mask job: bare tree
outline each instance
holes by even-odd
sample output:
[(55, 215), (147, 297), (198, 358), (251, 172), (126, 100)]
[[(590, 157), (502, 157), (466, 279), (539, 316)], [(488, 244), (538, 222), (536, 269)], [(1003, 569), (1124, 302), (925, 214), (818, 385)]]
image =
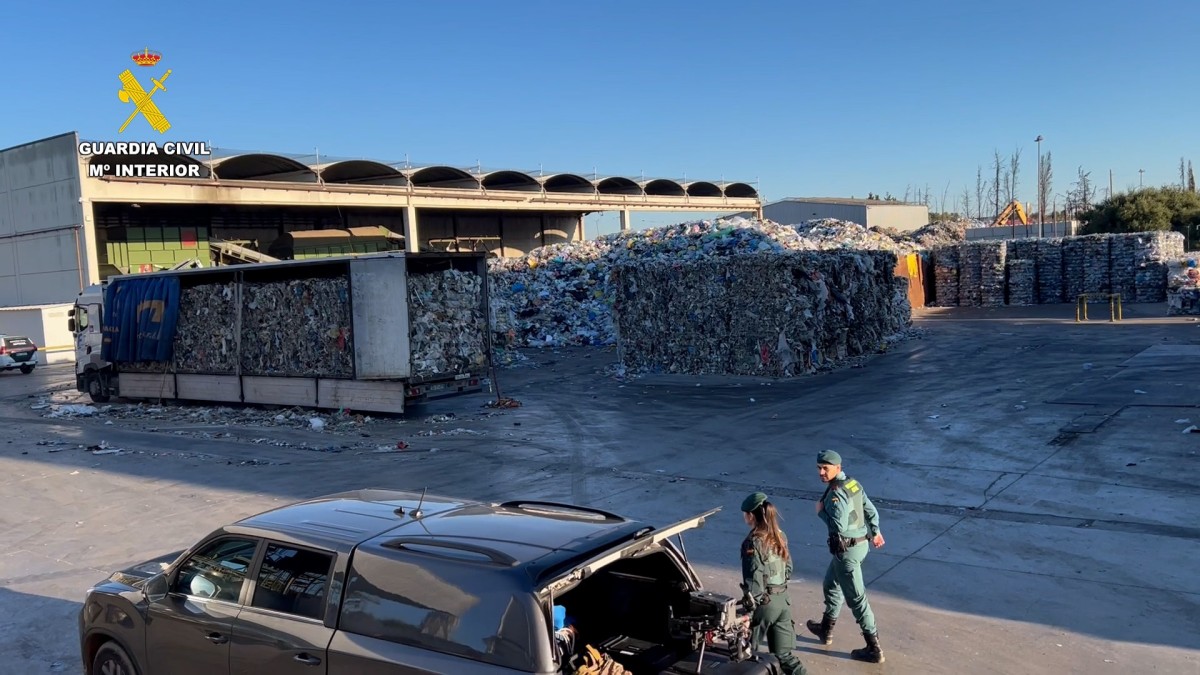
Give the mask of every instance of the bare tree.
[(1019, 184), (1020, 164), (1021, 150), (1018, 146), (1010, 157), (1009, 164), (1009, 177), (1007, 195), (1010, 202), (1017, 198), (1019, 191)]
[(1185, 159), (1181, 156), (1179, 166), (1180, 186), (1182, 190), (1186, 187), (1186, 182)]
[(961, 202), (961, 209), (959, 212), (963, 219), (967, 219), (971, 217), (971, 192), (969, 186), (964, 186), (962, 193), (960, 196)]
[[(1049, 203), (1049, 195), (1053, 194), (1052, 187), (1052, 181), (1053, 175), (1052, 170), (1051, 153), (1047, 152), (1042, 161), (1039, 180), (1040, 185), (1039, 198), (1040, 208), (1043, 212)], [(1040, 217), (1044, 220), (1044, 214)]]
[(1003, 193), (1001, 184), (1002, 166), (1002, 160), (999, 151), (994, 149), (994, 159), (993, 166), (995, 177), (992, 183), (992, 190), (994, 197), (994, 215), (999, 215), (1001, 210), (1000, 205), (1000, 200)]
[(1070, 205), (1075, 211), (1086, 210), (1090, 208), (1095, 199), (1097, 189), (1090, 179), (1090, 172), (1085, 172), (1082, 166), (1079, 166), (1077, 174), (1078, 177), (1072, 191), (1069, 195), (1071, 200)]
[(986, 196), (986, 187), (982, 177), (982, 166), (977, 164), (977, 172), (975, 193), (976, 201), (976, 217), (982, 219), (982, 210)]
[(1191, 162), (1189, 159), (1188, 163), (1187, 174), (1188, 172), (1187, 188), (1189, 192), (1196, 193), (1196, 184)]
[(911, 184), (908, 184), (907, 183), (903, 201), (905, 203), (909, 203), (910, 194), (912, 189)]

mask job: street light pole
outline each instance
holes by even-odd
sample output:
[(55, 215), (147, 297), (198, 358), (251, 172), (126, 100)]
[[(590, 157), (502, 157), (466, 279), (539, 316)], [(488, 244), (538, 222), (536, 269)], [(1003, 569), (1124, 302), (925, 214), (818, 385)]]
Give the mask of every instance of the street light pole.
[(1038, 200), (1039, 222), (1039, 238), (1044, 238), (1044, 214), (1043, 191), (1042, 185), (1043, 173), (1041, 147), (1041, 143), (1043, 140), (1043, 136), (1039, 134), (1035, 139), (1038, 149), (1038, 165), (1037, 188)]
[(1139, 169), (1139, 189), (1143, 189), (1143, 179), (1144, 169)]

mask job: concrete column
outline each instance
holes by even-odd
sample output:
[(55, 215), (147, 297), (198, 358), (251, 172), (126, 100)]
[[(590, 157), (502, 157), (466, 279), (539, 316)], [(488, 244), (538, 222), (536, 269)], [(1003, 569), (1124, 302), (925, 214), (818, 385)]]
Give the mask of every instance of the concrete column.
[(579, 213), (577, 228), (574, 239), (581, 242), (586, 240), (586, 213)]
[(626, 231), (630, 230), (631, 224), (631, 212), (626, 209), (620, 211), (620, 231)]
[(405, 250), (408, 252), (419, 252), (418, 227), (416, 207), (410, 204), (406, 208), (404, 217), (405, 239)]
[(77, 236), (82, 249), (79, 256), (84, 266), (81, 276), (84, 286), (100, 283), (97, 241), (96, 235), (92, 201), (84, 198), (80, 205), (81, 224), (77, 231)]

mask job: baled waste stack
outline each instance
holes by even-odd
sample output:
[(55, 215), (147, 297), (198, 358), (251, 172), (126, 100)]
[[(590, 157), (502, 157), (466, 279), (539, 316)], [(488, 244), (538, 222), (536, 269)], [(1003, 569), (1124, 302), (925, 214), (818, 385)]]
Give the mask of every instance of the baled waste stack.
[(946, 246), (935, 251), (934, 256), (935, 288), (935, 299), (937, 306), (946, 307), (959, 306), (959, 250), (957, 246)]
[(959, 306), (980, 306), (982, 302), (981, 290), (982, 276), (981, 248), (975, 243), (962, 243), (957, 246), (960, 267), (959, 274)]
[[(353, 378), (354, 366), (348, 279), (344, 277), (334, 277), (245, 284), (243, 288), (242, 338), (242, 373), (246, 375), (345, 378)], [(180, 334), (185, 333), (181, 323)]]
[(750, 253), (780, 253), (792, 251), (869, 249), (904, 253), (915, 249), (915, 244), (854, 223), (829, 219), (816, 220), (792, 226), (767, 221), (737, 217), (713, 221), (697, 221), (604, 236), (591, 241), (551, 245), (535, 249), (523, 257), (489, 260), (491, 320), (497, 346), (606, 345), (615, 343), (612, 308), (615, 298), (611, 273), (614, 265), (630, 261), (651, 260), (687, 261)]
[(621, 262), (612, 270), (617, 294), (614, 312), (621, 361), (630, 370), (648, 372), (790, 376), (810, 372), (825, 365), (873, 351), (908, 325), (912, 316), (907, 301), (897, 307), (896, 255), (880, 251), (744, 254), (680, 261), (654, 258)]
[(414, 372), (424, 376), (467, 372), (486, 365), (487, 346), (485, 342), (488, 328), (483, 309), (483, 280), (476, 274), (454, 269), (438, 272), (411, 275), (408, 280), (409, 300), (409, 319), (413, 328), (411, 339), (411, 361)]
[(980, 297), (982, 306), (991, 307), (1003, 306), (1005, 302), (1005, 293), (1006, 283), (1005, 274), (1007, 250), (1007, 241), (987, 241), (978, 243), (980, 262)]
[(1038, 299), (1040, 304), (1057, 304), (1065, 301), (1065, 294), (1063, 262), (1063, 240), (1059, 238), (1039, 239), (1037, 246), (1037, 279)]
[(1037, 252), (1037, 240), (1030, 238), (1009, 241), (1006, 260), (1008, 285), (1008, 304), (1022, 306), (1034, 305), (1038, 304), (1037, 295), (1037, 270), (1036, 266)]

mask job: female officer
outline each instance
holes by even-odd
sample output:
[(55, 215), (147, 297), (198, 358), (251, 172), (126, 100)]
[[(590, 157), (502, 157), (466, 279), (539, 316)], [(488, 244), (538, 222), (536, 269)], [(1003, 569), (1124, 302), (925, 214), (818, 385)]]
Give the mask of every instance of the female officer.
[(765, 635), (771, 653), (777, 657), (787, 675), (807, 675), (803, 663), (791, 652), (795, 646), (795, 632), (787, 586), (792, 570), (792, 562), (788, 549), (786, 537), (778, 525), (779, 517), (775, 507), (762, 492), (757, 492), (748, 496), (741, 504), (745, 522), (751, 529), (741, 548), (743, 588), (746, 595), (747, 609), (751, 610), (752, 644), (757, 648)]

